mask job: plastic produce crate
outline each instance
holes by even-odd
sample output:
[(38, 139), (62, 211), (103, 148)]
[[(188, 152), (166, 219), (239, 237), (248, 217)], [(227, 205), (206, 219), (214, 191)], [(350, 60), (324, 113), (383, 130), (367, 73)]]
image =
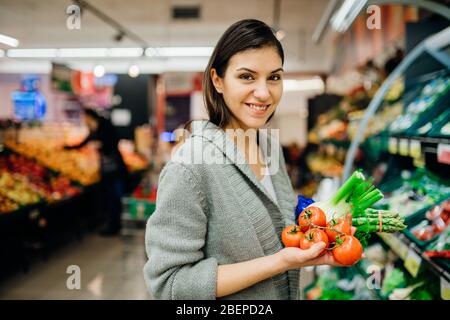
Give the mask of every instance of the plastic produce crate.
[[(424, 241), (419, 239), (412, 233), (412, 229), (418, 225), (422, 221), (426, 218), (426, 212), (433, 208), (436, 205), (432, 205), (424, 208), (415, 213), (409, 217), (409, 220), (405, 223), (409, 226), (403, 232), (410, 240), (417, 244), (420, 248), (424, 249), (427, 247), (438, 238), (440, 234), (437, 234), (430, 239)], [(448, 199), (450, 195), (447, 195), (436, 201), (436, 204), (440, 204)]]
[(131, 198), (124, 198), (122, 201), (126, 210), (124, 211), (128, 213), (130, 219), (140, 221), (144, 221), (148, 219), (152, 215), (156, 208), (156, 203), (152, 201), (145, 199), (140, 199), (129, 197)]

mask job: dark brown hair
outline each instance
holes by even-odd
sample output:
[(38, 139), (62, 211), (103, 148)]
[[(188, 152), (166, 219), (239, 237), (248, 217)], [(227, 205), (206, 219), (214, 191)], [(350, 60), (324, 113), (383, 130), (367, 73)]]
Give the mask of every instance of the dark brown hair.
[[(216, 69), (218, 76), (222, 78), (224, 77), (229, 61), (235, 54), (248, 50), (267, 47), (274, 47), (280, 56), (283, 65), (284, 61), (284, 52), (281, 44), (274, 34), (274, 32), (268, 25), (261, 21), (253, 19), (245, 19), (235, 23), (228, 28), (219, 40), (215, 47), (205, 71), (203, 79), (203, 96), (209, 117), (211, 122), (222, 128), (229, 124), (232, 114), (225, 102), (222, 95), (216, 91), (211, 78), (211, 68)], [(272, 114), (268, 120), (274, 115)]]

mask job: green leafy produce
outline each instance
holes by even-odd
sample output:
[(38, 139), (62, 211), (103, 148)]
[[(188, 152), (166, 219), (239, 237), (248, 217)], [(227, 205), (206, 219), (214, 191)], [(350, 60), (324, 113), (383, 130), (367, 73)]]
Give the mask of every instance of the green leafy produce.
[(433, 300), (433, 297), (430, 292), (429, 293), (426, 289), (420, 288), (415, 290), (411, 293), (410, 298), (413, 300)]
[(320, 300), (351, 300), (353, 296), (353, 294), (349, 292), (346, 292), (340, 289), (336, 288), (336, 289), (327, 290), (323, 292), (319, 299)]
[(395, 268), (386, 275), (382, 285), (381, 294), (385, 296), (387, 296), (392, 293), (394, 289), (398, 288), (402, 288), (406, 286), (406, 283), (407, 285), (405, 274), (399, 269)]

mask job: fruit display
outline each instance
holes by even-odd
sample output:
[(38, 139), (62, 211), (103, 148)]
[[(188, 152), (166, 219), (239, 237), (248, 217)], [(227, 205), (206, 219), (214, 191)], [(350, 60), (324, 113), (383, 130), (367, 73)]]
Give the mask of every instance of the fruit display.
[(41, 201), (41, 197), (37, 191), (31, 186), (23, 176), (15, 174), (10, 173), (5, 171), (0, 171), (0, 194), (3, 196), (12, 200), (20, 205), (28, 205), (37, 203)]
[(450, 227), (448, 224), (446, 228), (439, 236), (438, 236), (436, 240), (431, 242), (426, 249), (427, 250), (423, 253), (427, 256), (433, 258), (439, 258), (450, 259)]
[(14, 211), (20, 206), (30, 205), (44, 200), (50, 203), (55, 201), (74, 196), (80, 193), (81, 189), (73, 185), (71, 181), (66, 177), (58, 175), (32, 160), (16, 154), (10, 154), (0, 157), (0, 193), (5, 200), (2, 200), (2, 211), (7, 212)]
[(17, 210), (19, 207), (19, 205), (10, 199), (0, 194), (0, 214), (5, 213), (11, 212)]
[[(402, 114), (403, 110), (403, 102), (397, 102), (392, 105), (388, 105), (383, 108), (372, 117), (369, 121), (363, 137), (365, 139), (368, 137), (373, 136), (385, 130), (387, 125), (388, 125), (395, 119)], [(364, 111), (356, 111), (349, 114), (348, 137), (353, 140), (355, 136), (359, 127), (360, 122), (364, 115)]]
[(415, 227), (411, 228), (411, 232), (418, 240), (423, 241), (428, 241), (436, 236), (446, 229), (450, 222), (450, 200), (446, 200), (440, 204), (434, 206), (429, 210), (425, 214), (425, 219), (421, 220)]
[(55, 171), (59, 172), (65, 176), (84, 185), (92, 184), (98, 181), (100, 177), (99, 172), (99, 158), (97, 152), (87, 147), (80, 150), (65, 150), (61, 148), (56, 148), (54, 144), (48, 143), (41, 141), (30, 141), (19, 143), (11, 141), (6, 141), (5, 144), (7, 147), (15, 152), (25, 156), (25, 157), (33, 159), (40, 164)]
[(132, 172), (146, 169), (148, 165), (148, 161), (142, 156), (136, 153), (132, 152), (121, 152), (121, 154), (125, 163), (127, 167), (128, 171)]
[(306, 160), (308, 167), (312, 173), (318, 173), (324, 176), (338, 176), (342, 175), (343, 170), (343, 166), (342, 162), (338, 161), (336, 158), (318, 154), (317, 153), (313, 153), (308, 155)]

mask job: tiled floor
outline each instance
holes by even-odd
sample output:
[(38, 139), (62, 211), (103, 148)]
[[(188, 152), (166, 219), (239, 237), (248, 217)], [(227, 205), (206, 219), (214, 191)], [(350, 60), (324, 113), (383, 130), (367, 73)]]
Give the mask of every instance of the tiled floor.
[[(0, 283), (0, 299), (133, 299), (151, 299), (144, 282), (142, 269), (146, 259), (144, 248), (144, 234), (143, 230), (137, 230), (133, 235), (109, 238), (104, 238), (97, 235), (86, 236), (81, 243), (75, 242), (65, 246), (51, 255), (47, 261), (39, 261), (32, 264), (30, 271), (26, 274), (19, 272), (14, 276)], [(75, 274), (66, 272), (70, 265), (79, 266), (81, 288), (69, 290), (66, 283), (74, 278)]]

